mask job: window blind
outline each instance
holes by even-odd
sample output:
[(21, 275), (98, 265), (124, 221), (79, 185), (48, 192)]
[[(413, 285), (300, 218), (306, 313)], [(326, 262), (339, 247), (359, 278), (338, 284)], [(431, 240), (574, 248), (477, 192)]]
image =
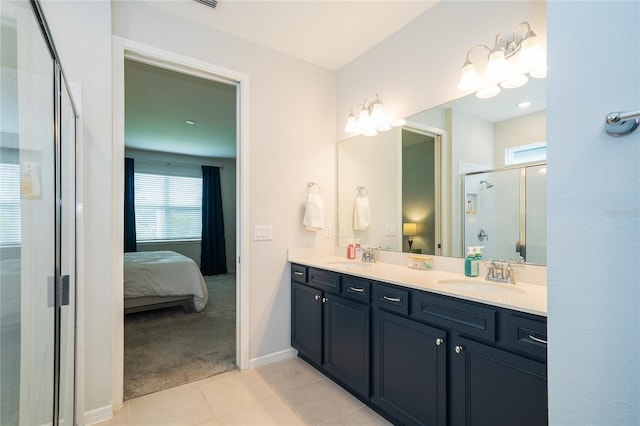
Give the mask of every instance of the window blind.
[(20, 168), (18, 164), (0, 163), (0, 246), (5, 246), (20, 245), (21, 241), (20, 192)]
[(137, 242), (194, 239), (200, 239), (202, 230), (202, 215), (201, 211), (202, 193), (202, 179), (200, 178), (158, 175), (156, 174), (134, 173), (136, 227)]

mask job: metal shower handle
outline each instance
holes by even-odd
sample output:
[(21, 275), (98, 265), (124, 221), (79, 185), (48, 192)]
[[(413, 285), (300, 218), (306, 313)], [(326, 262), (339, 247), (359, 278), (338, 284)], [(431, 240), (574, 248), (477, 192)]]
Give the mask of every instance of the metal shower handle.
[(611, 136), (623, 136), (631, 133), (640, 125), (640, 111), (631, 111), (629, 112), (610, 112), (605, 118), (605, 131)]

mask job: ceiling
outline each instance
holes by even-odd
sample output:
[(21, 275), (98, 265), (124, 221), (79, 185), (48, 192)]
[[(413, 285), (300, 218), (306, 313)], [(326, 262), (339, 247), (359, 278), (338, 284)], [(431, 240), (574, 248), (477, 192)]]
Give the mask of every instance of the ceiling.
[[(142, 1), (150, 6), (198, 23), (335, 71), (365, 52), (437, 3), (437, 1), (392, 1), (362, 0), (352, 1), (332, 0), (312, 1), (302, 0), (274, 1), (220, 0), (215, 10), (192, 0), (179, 0), (161, 1)], [(228, 85), (127, 60), (125, 64), (125, 146), (131, 148), (208, 157), (234, 158), (236, 154), (236, 107), (235, 86)], [(193, 125), (186, 124), (187, 119), (195, 121)]]

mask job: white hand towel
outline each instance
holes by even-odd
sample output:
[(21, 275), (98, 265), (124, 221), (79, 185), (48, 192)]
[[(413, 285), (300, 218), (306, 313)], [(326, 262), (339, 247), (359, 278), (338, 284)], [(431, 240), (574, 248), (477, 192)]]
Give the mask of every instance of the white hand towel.
[(309, 192), (307, 198), (303, 224), (307, 230), (318, 231), (324, 229), (324, 207), (322, 194)]
[(371, 222), (371, 211), (370, 202), (368, 196), (356, 196), (355, 202), (354, 215), (354, 230), (367, 230)]

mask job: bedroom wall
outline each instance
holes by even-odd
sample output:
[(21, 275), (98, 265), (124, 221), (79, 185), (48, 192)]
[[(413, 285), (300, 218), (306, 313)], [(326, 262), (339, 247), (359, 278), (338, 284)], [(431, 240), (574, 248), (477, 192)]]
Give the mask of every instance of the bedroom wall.
[[(125, 148), (125, 156), (136, 159), (135, 171), (155, 173), (167, 173), (167, 167), (171, 169), (170, 173), (179, 176), (202, 177), (200, 166), (205, 165), (220, 167), (220, 175), (225, 235), (227, 266), (228, 272), (235, 272), (236, 266), (235, 260), (236, 256), (236, 160), (228, 158), (219, 158), (201, 157), (150, 151), (129, 148)], [(171, 241), (167, 242), (150, 242), (138, 243), (138, 251), (170, 250), (178, 252), (194, 260), (199, 266), (201, 258), (201, 246), (200, 241)]]
[(43, 2), (46, 14), (69, 78), (82, 84), (84, 89), (86, 122), (82, 130), (86, 137), (85, 176), (85, 195), (87, 263), (86, 304), (89, 318), (85, 324), (87, 339), (87, 381), (85, 413), (96, 418), (111, 409), (111, 229), (112, 109), (111, 33), (249, 75), (249, 204), (249, 226), (268, 224), (273, 225), (273, 241), (249, 242), (249, 261), (250, 358), (254, 360), (290, 349), (290, 298), (289, 267), (286, 260), (288, 247), (332, 247), (336, 241), (319, 233), (307, 231), (301, 226), (307, 181), (316, 181), (323, 189), (327, 223), (335, 229), (336, 193), (335, 134), (335, 78), (332, 72), (235, 37), (223, 34), (157, 9), (150, 3), (95, 1), (87, 2), (65, 1)]

